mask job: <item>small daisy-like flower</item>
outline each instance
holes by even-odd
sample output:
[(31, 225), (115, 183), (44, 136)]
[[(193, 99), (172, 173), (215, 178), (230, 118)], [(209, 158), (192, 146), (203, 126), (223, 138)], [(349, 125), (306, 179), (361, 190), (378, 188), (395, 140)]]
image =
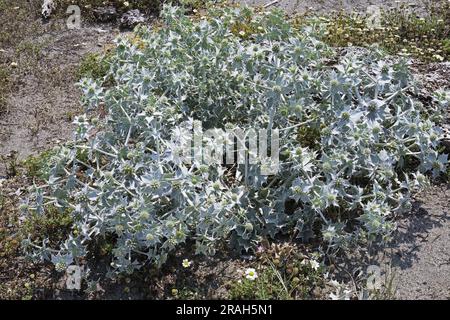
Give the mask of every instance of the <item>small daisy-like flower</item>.
[(239, 34), (241, 36), (245, 36), (246, 35), (245, 31), (240, 31)]
[(124, 1), (123, 4), (126, 8), (127, 7), (131, 4), (127, 1)]
[(191, 266), (192, 262), (187, 259), (184, 259), (182, 262), (182, 266), (185, 268), (189, 268)]
[(433, 58), (437, 59), (437, 60), (441, 61), (445, 60), (443, 59), (445, 58), (440, 55), (436, 55), (438, 54), (434, 55), (433, 54)]
[(245, 271), (245, 275), (246, 279), (253, 281), (253, 280), (257, 279), (258, 276), (256, 270), (253, 268), (249, 268)]
[(317, 261), (313, 260), (310, 260), (310, 264), (311, 266), (314, 270), (318, 270), (320, 266), (320, 265)]

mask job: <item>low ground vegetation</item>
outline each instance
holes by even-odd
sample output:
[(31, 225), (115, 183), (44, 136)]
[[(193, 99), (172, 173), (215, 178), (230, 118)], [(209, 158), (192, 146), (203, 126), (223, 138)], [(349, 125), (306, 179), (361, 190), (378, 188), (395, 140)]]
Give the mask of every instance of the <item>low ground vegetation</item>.
[(450, 57), (450, 4), (447, 0), (430, 1), (422, 8), (418, 8), (417, 4), (402, 4), (390, 9), (381, 9), (380, 16), (374, 18), (372, 13), (363, 14), (357, 13), (340, 12), (322, 18), (327, 27), (322, 39), (333, 46), (361, 46), (365, 47), (376, 45), (386, 50), (388, 53), (417, 58), (423, 61), (430, 62), (448, 61)]

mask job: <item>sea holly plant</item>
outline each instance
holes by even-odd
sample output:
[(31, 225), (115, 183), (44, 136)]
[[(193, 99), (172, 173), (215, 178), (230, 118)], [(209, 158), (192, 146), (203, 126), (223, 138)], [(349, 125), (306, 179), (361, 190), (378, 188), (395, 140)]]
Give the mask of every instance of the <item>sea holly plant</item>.
[[(117, 39), (114, 55), (109, 62), (109, 72), (104, 80), (83, 79), (81, 85), (86, 114), (75, 118), (74, 140), (61, 147), (52, 159), (46, 184), (35, 186), (22, 207), (24, 213), (45, 215), (49, 207), (72, 214), (74, 223), (66, 240), (59, 243), (29, 238), (22, 244), (31, 257), (55, 262), (59, 270), (95, 253), (94, 246), (101, 238), (111, 241), (111, 273), (130, 272), (148, 265), (161, 266), (175, 250), (181, 250), (186, 243), (193, 244), (198, 254), (212, 255), (225, 244), (242, 251), (254, 249), (262, 239), (289, 234), (300, 241), (321, 240), (327, 253), (334, 254), (357, 241), (385, 241), (395, 228), (394, 217), (411, 209), (409, 194), (424, 187), (446, 170), (448, 156), (439, 153), (440, 128), (428, 115), (430, 108), (437, 114), (448, 101), (448, 94), (440, 91), (431, 106), (424, 106), (415, 96), (415, 84), (405, 61), (387, 62), (379, 52), (350, 50), (342, 57), (317, 39), (322, 27), (313, 23), (304, 29), (294, 28), (279, 10), (258, 14), (247, 8), (212, 9), (207, 17), (192, 19), (176, 6), (165, 6), (161, 14), (163, 26), (157, 29), (139, 27), (132, 37), (124, 36)], [(200, 123), (204, 129), (254, 129), (279, 130), (279, 168), (275, 174), (263, 176), (255, 165), (206, 164), (197, 160), (187, 164), (176, 160), (177, 140), (183, 137), (181, 128), (187, 123)]]

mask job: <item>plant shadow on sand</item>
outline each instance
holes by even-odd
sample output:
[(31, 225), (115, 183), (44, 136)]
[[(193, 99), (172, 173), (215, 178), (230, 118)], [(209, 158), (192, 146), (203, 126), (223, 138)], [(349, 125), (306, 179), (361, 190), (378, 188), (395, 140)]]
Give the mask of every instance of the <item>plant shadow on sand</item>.
[[(413, 209), (411, 213), (403, 218), (398, 231), (394, 237), (393, 242), (395, 246), (398, 250), (394, 256), (392, 257), (396, 265), (397, 265), (402, 269), (406, 269), (411, 267), (415, 261), (419, 259), (417, 252), (420, 250), (422, 244), (425, 242), (434, 241), (430, 238), (430, 234), (433, 229), (442, 227), (450, 222), (450, 217), (447, 212), (442, 212), (441, 214), (437, 214), (424, 207), (425, 203), (419, 199), (413, 205)], [(450, 186), (447, 186), (447, 190), (449, 190)]]
[(450, 210), (450, 184), (431, 185), (433, 186), (415, 196), (412, 202), (412, 210), (408, 213), (397, 218), (398, 229), (394, 233), (390, 242), (384, 245), (374, 245), (344, 252), (343, 262), (336, 265), (335, 277), (339, 279), (344, 279), (354, 285), (354, 289), (360, 294), (366, 292), (367, 278), (371, 267), (378, 267), (380, 271), (382, 290), (371, 298), (382, 299), (450, 299)]
[(450, 184), (433, 186), (416, 196), (411, 212), (401, 217), (398, 222), (398, 228), (390, 244), (380, 251), (377, 261), (380, 265), (388, 266), (395, 278), (397, 298), (404, 299), (447, 299), (450, 295), (450, 231), (450, 201), (448, 196), (450, 192)]

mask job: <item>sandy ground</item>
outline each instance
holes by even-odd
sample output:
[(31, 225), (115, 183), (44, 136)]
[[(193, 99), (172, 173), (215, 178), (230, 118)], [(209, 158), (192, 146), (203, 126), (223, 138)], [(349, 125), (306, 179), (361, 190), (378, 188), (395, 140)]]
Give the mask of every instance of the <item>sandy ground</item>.
[[(82, 57), (87, 53), (100, 51), (104, 45), (112, 42), (118, 32), (106, 26), (87, 26), (78, 30), (64, 29), (60, 31), (45, 34), (31, 40), (34, 44), (38, 43), (42, 45), (39, 55), (32, 70), (28, 70), (21, 75), (8, 99), (8, 112), (0, 117), (0, 154), (4, 155), (16, 150), (19, 159), (23, 159), (32, 154), (52, 146), (71, 137), (73, 117), (81, 112), (80, 101), (80, 93), (75, 85), (77, 67)], [(5, 167), (0, 165), (0, 176), (5, 174)], [(19, 68), (29, 61), (18, 61)]]
[(417, 196), (413, 211), (400, 220), (398, 232), (390, 249), (386, 250), (386, 260), (390, 260), (393, 268), (397, 289), (396, 296), (400, 299), (450, 299), (450, 185), (442, 185), (433, 187)]

